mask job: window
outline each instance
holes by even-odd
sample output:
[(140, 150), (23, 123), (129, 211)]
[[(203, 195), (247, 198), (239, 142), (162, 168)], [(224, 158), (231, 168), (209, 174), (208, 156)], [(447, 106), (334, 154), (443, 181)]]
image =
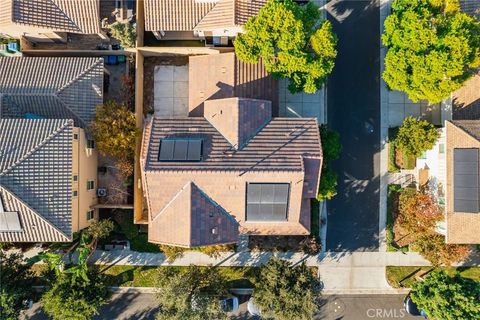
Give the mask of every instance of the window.
[(88, 181), (87, 182), (87, 190), (93, 190), (95, 187), (95, 182), (90, 180)]
[(287, 220), (289, 190), (290, 184), (286, 183), (247, 183), (247, 206), (246, 221), (283, 221)]
[(72, 179), (74, 182), (78, 181), (78, 176), (77, 175), (73, 175)]
[(160, 148), (159, 152), (158, 161), (181, 161), (185, 162), (196, 161), (201, 161), (202, 157), (203, 145), (203, 139), (161, 139), (160, 144)]
[(439, 144), (439, 152), (440, 154), (444, 154), (445, 152), (445, 144), (441, 143), (443, 144)]
[(78, 134), (73, 134), (74, 139), (77, 140), (78, 140)]
[(95, 143), (94, 140), (87, 140), (87, 148), (92, 149), (96, 148), (95, 147)]
[(91, 210), (87, 211), (87, 220), (91, 220), (94, 219), (95, 210), (94, 212), (94, 210)]
[(78, 196), (78, 192), (79, 191), (76, 190), (72, 191), (72, 195), (73, 197), (77, 197)]

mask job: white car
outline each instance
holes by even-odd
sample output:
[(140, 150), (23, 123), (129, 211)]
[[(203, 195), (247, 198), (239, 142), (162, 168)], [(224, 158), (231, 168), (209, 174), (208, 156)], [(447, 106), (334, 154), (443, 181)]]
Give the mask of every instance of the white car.
[(250, 315), (255, 316), (261, 316), (261, 313), (257, 306), (254, 303), (253, 297), (252, 299), (251, 297), (248, 301), (247, 305), (247, 309), (250, 314)]

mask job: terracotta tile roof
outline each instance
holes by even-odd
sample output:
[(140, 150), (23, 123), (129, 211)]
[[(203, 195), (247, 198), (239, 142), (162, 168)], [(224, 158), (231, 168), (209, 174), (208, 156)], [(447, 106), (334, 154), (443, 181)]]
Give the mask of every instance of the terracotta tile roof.
[(468, 244), (480, 244), (480, 238), (480, 213), (476, 212), (474, 213), (456, 212), (454, 204), (454, 186), (455, 182), (454, 175), (455, 166), (454, 161), (454, 150), (458, 148), (475, 149), (480, 150), (480, 120), (458, 120), (454, 121), (448, 121), (445, 123), (446, 137), (446, 212), (447, 234), (446, 239), (447, 243)]
[(72, 138), (73, 120), (57, 119), (0, 119), (0, 196), (4, 209), (9, 212), (18, 212), (23, 231), (19, 233), (11, 232), (0, 232), (0, 242), (18, 241), (27, 242), (58, 241), (70, 241), (72, 232), (71, 189), (72, 163)]
[(252, 99), (238, 98), (228, 98), (224, 99), (209, 100), (205, 101), (205, 117), (229, 142), (235, 149), (242, 149), (254, 135), (266, 125), (272, 119), (271, 102), (269, 101)]
[(211, 55), (193, 56), (189, 57), (189, 106), (190, 116), (203, 116), (204, 101), (216, 99), (236, 97), (267, 100), (272, 102), (272, 112), (273, 116), (278, 116), (278, 82), (272, 76), (268, 74), (262, 62), (255, 64), (251, 64), (245, 63), (236, 58), (235, 53), (225, 53), (217, 55)]
[(145, 30), (150, 31), (189, 31), (198, 30), (207, 31), (215, 29), (232, 27), (244, 25), (249, 18), (257, 14), (260, 8), (265, 5), (266, 0), (212, 0), (208, 1), (194, 0), (144, 0), (145, 12)]
[(149, 240), (152, 242), (175, 245), (185, 247), (195, 247), (220, 244), (233, 243), (238, 242), (238, 224), (235, 219), (231, 216), (198, 187), (192, 182), (188, 182), (162, 210), (158, 215), (154, 216), (150, 223)]
[(0, 9), (6, 9), (0, 16), (0, 25), (6, 25), (12, 23), (16, 23), (22, 25), (36, 26), (49, 29), (56, 31), (72, 32), (89, 34), (100, 33), (101, 29), (100, 22), (100, 0), (7, 0), (7, 3), (1, 5)]
[(0, 57), (0, 117), (5, 118), (24, 118), (25, 113), (33, 113), (49, 118), (67, 118), (75, 120), (75, 126), (86, 128), (95, 116), (96, 107), (103, 102), (103, 59), (88, 57)]
[[(253, 171), (282, 171), (287, 170), (304, 171), (303, 157), (316, 158), (321, 158), (321, 154), (318, 124), (315, 118), (304, 119), (300, 118), (274, 118), (267, 124), (240, 150), (234, 151), (230, 143), (204, 118), (192, 117), (185, 118), (154, 118), (150, 132), (146, 165), (146, 170), (168, 170), (185, 171), (206, 170), (210, 171), (219, 170), (244, 172)], [(158, 158), (161, 139), (175, 137), (194, 137), (203, 139), (203, 161), (194, 163), (190, 162), (159, 162)]]

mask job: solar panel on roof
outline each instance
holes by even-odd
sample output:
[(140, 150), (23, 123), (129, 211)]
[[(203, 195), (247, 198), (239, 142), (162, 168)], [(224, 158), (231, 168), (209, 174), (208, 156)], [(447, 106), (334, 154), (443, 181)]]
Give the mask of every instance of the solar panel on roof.
[(202, 157), (202, 153), (203, 139), (162, 139), (160, 143), (160, 148), (159, 152), (158, 161), (200, 161)]
[(478, 213), (479, 211), (479, 149), (462, 149), (458, 148), (454, 150), (454, 212), (461, 212)]
[(0, 232), (9, 232), (22, 231), (18, 214), (17, 212), (0, 212)]
[(247, 186), (247, 221), (285, 221), (287, 217), (289, 187), (289, 183), (249, 183)]

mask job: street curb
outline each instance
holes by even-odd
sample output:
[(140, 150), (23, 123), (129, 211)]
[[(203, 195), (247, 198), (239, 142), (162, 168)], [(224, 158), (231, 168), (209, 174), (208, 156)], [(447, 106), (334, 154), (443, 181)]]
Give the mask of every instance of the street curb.
[(384, 288), (386, 289), (377, 289), (372, 288), (368, 289), (326, 289), (321, 291), (322, 295), (389, 295), (387, 294), (396, 295), (401, 295), (399, 294), (405, 295), (409, 293), (410, 289), (406, 288), (402, 289), (393, 289), (395, 288), (390, 289)]
[(157, 293), (157, 288), (153, 287), (110, 287), (110, 291), (114, 293)]

